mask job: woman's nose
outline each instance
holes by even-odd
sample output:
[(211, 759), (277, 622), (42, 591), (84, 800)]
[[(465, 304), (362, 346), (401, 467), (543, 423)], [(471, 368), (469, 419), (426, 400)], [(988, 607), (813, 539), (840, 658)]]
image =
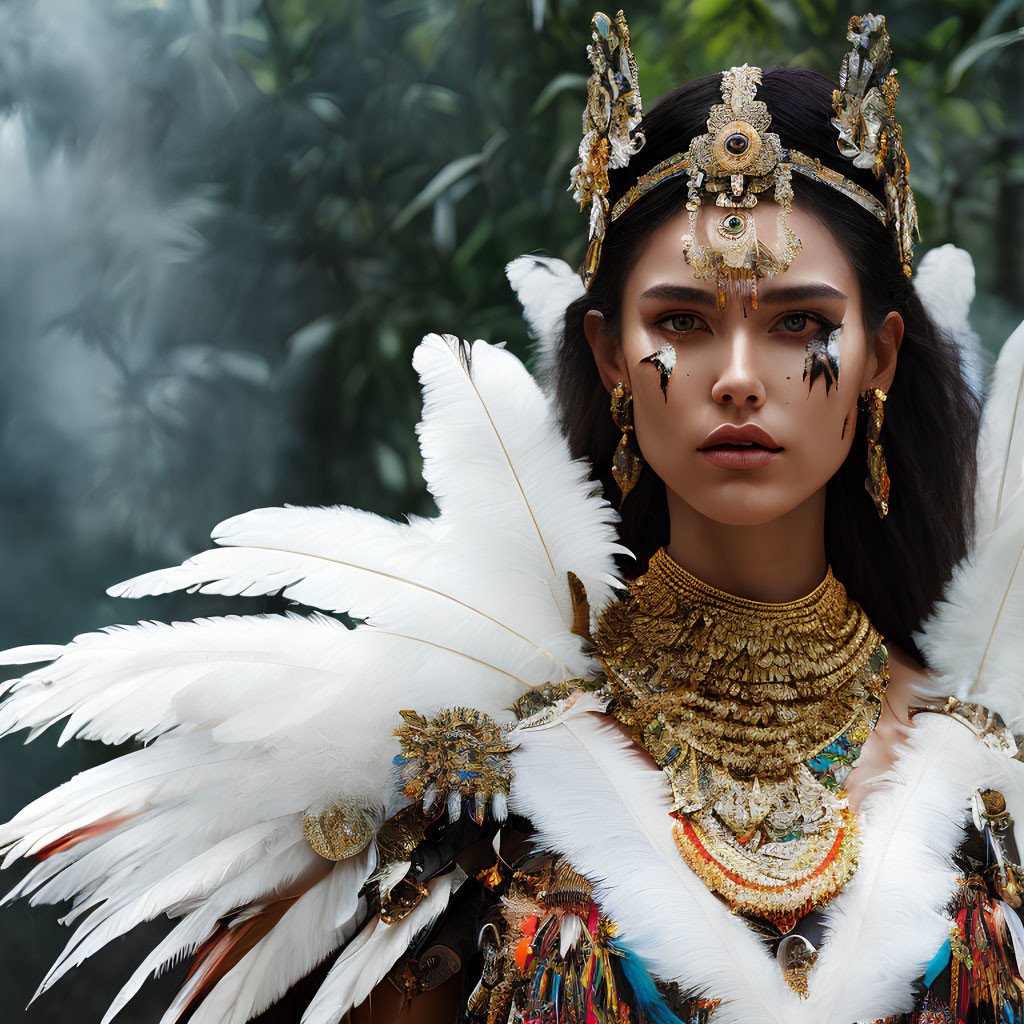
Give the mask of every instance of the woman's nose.
[(764, 385), (754, 363), (751, 341), (740, 332), (726, 343), (728, 354), (727, 362), (722, 366), (712, 387), (712, 398), (719, 405), (733, 404), (758, 408), (764, 403), (766, 396)]

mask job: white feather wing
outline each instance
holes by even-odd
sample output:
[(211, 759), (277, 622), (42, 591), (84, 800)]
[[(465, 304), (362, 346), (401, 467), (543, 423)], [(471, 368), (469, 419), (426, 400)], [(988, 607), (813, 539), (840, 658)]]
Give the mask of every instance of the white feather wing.
[(612, 513), (587, 479), (587, 466), (571, 460), (550, 405), (520, 362), (511, 354), (480, 341), (470, 347), (450, 338), (428, 335), (413, 357), (424, 389), (424, 418), (419, 428), (425, 479), (441, 511), (439, 520), (394, 524), (351, 510), (261, 510), (227, 521), (213, 533), (221, 548), (201, 554), (178, 567), (147, 574), (111, 589), (115, 595), (130, 596), (188, 588), (227, 594), (284, 593), (295, 600), (350, 614), (377, 626), (451, 646), (473, 635), (482, 649), (514, 637), (540, 660), (564, 663), (572, 675), (588, 668), (568, 628), (573, 614), (565, 575), (571, 570), (583, 581), (596, 612), (609, 601), (615, 584), (612, 559), (617, 551)]
[[(359, 888), (373, 865), (364, 858), (332, 866), (314, 853), (302, 836), (302, 816), (340, 799), (358, 799), (391, 814), (403, 804), (389, 779), (398, 709), (410, 706), (428, 714), (447, 704), (470, 704), (499, 718), (527, 686), (588, 671), (591, 662), (569, 627), (573, 612), (565, 577), (571, 569), (582, 579), (598, 612), (615, 586), (613, 513), (594, 493), (583, 466), (570, 459), (546, 400), (518, 362), (500, 349), (431, 337), (416, 352), (426, 403), (420, 433), (426, 477), (441, 510), (438, 519), (394, 523), (349, 509), (266, 509), (230, 520), (215, 533), (219, 547), (187, 563), (122, 585), (125, 595), (188, 588), (231, 594), (277, 593), (366, 620), (354, 630), (325, 615), (235, 616), (176, 624), (146, 623), (80, 636), (65, 647), (22, 647), (0, 657), (9, 665), (51, 661), (4, 685), (0, 732), (28, 729), (31, 736), (65, 719), (63, 737), (152, 741), (150, 746), (90, 770), (32, 803), (0, 829), (0, 850), (8, 860), (33, 855), (45, 857), (10, 894), (46, 903), (72, 899), (75, 931), (43, 988), (134, 924), (165, 914), (180, 922), (139, 967), (110, 1011), (115, 1014), (150, 973), (195, 951), (228, 919), (225, 949), (254, 920), (277, 922), (208, 993), (196, 1020), (246, 1020), (350, 937)], [(327, 992), (360, 993), (386, 972), (411, 936), (448, 898), (442, 884), (404, 929), (371, 929), (333, 970)], [(183, 990), (172, 1017), (195, 993)], [(197, 987), (213, 967), (196, 974)]]

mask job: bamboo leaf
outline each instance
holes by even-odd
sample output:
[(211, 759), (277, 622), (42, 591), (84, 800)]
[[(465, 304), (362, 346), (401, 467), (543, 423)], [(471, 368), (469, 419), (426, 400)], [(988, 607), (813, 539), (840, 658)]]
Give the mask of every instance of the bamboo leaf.
[(443, 192), (482, 164), (485, 158), (483, 153), (464, 155), (452, 161), (433, 177), (430, 181), (398, 215), (392, 225), (395, 230), (401, 230), (418, 214), (431, 205)]
[(980, 40), (963, 50), (951, 64), (947, 76), (947, 89), (952, 90), (956, 87), (965, 73), (982, 57), (990, 52), (1011, 45), (1024, 39), (1024, 27)]

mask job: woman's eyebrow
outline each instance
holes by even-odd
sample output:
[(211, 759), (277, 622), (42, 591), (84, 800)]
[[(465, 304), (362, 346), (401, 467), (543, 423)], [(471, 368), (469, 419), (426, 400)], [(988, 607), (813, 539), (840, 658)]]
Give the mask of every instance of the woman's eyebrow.
[(674, 284), (658, 284), (647, 289), (640, 295), (640, 300), (649, 300), (668, 301), (714, 308), (716, 303), (713, 293), (702, 289)]
[(759, 299), (764, 302), (779, 303), (799, 302), (816, 299), (831, 299), (839, 301), (845, 301), (849, 298), (835, 287), (822, 283), (774, 287), (770, 286), (759, 288)]

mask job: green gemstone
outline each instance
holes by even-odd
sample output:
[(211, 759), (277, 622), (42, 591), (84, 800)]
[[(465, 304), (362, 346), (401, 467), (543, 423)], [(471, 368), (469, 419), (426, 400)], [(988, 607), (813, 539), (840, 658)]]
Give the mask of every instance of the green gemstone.
[(593, 18), (592, 25), (595, 31), (603, 38), (607, 39), (611, 31), (611, 21), (605, 13), (597, 12)]

